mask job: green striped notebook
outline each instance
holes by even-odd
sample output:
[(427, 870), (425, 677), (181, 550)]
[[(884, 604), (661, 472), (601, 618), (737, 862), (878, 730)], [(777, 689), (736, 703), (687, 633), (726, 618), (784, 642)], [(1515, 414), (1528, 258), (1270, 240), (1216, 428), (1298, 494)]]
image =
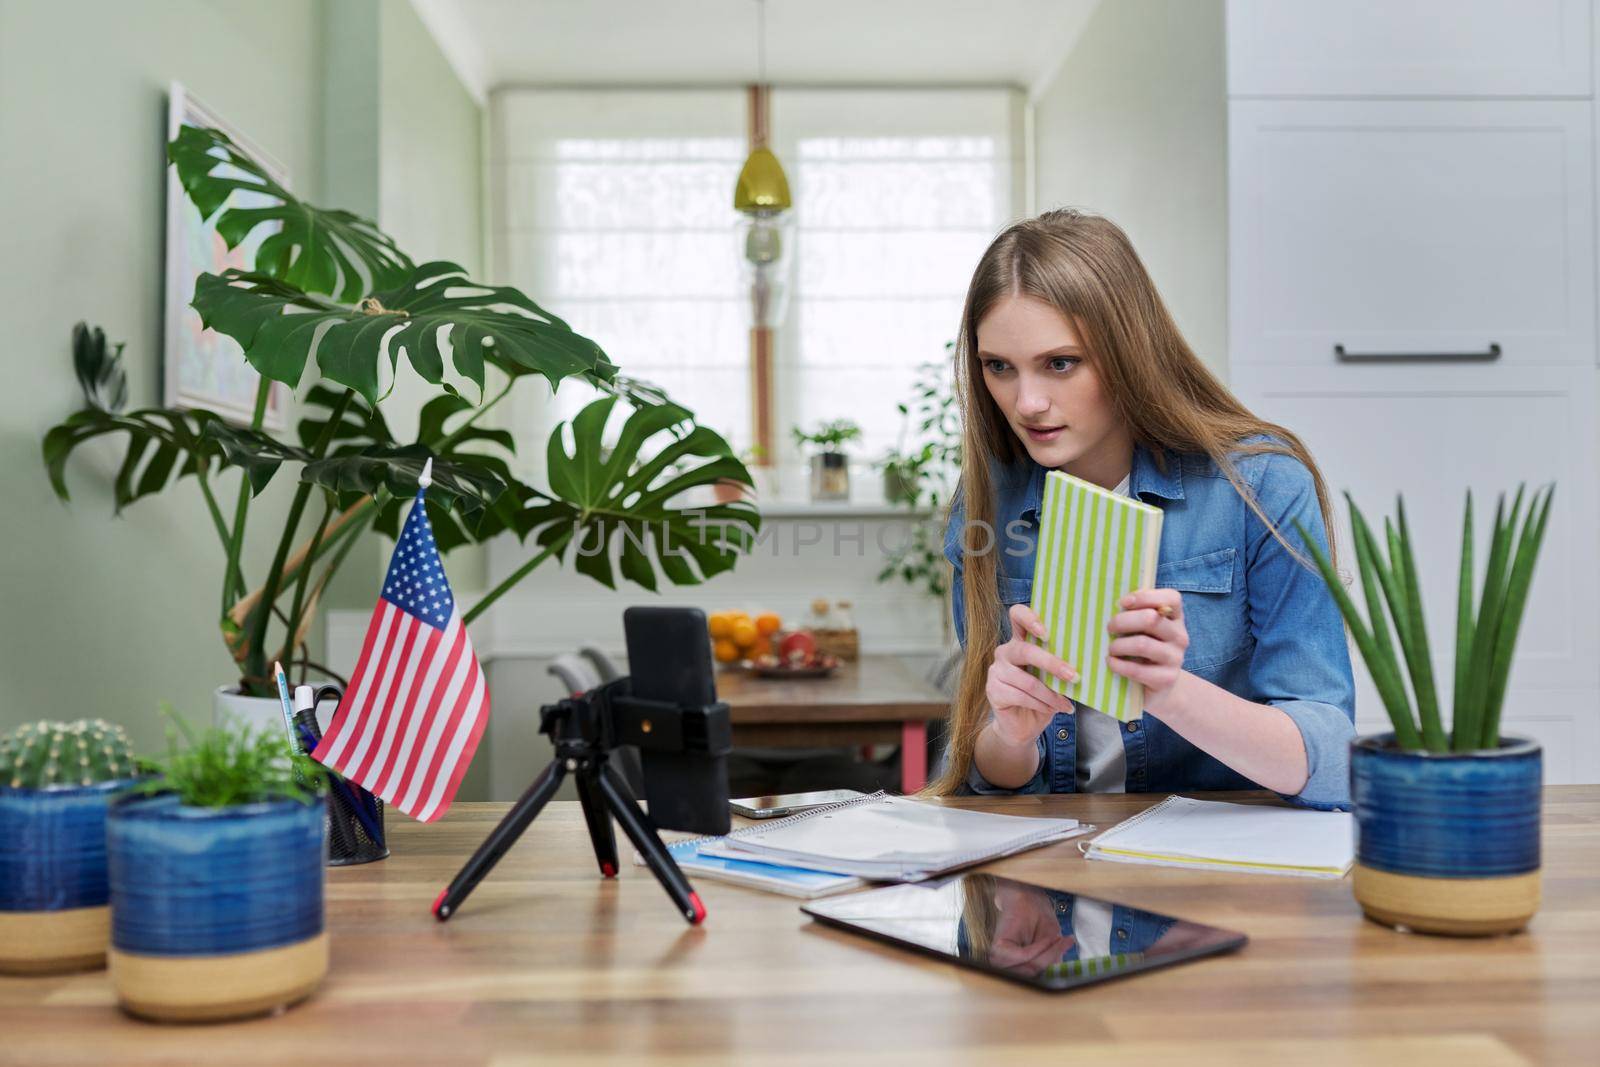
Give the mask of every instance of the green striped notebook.
[(1032, 585), (1032, 607), (1051, 635), (1048, 643), (1033, 639), (1077, 669), (1080, 680), (1070, 685), (1036, 668), (1029, 669), (1055, 691), (1125, 722), (1142, 716), (1143, 686), (1111, 671), (1105, 661), (1111, 636), (1105, 626), (1118, 611), (1121, 596), (1154, 584), (1163, 514), (1162, 510), (1059, 471), (1047, 472)]

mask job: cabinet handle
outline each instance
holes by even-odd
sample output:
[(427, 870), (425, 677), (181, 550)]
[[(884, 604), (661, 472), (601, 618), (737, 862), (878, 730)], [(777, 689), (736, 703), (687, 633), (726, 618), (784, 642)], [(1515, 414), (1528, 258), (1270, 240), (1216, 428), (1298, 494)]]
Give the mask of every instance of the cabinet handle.
[(1487, 362), (1499, 359), (1503, 351), (1499, 343), (1491, 343), (1485, 351), (1477, 352), (1419, 352), (1385, 353), (1349, 352), (1343, 344), (1334, 344), (1334, 354), (1339, 362), (1426, 362), (1430, 363), (1453, 362)]

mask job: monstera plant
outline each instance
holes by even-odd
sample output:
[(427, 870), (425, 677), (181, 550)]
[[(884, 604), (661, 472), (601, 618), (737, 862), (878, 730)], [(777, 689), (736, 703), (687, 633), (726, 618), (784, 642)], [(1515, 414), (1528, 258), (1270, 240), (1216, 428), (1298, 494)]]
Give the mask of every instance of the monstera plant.
[[(193, 478), (222, 548), (220, 628), (246, 694), (272, 695), (267, 673), (274, 658), (331, 674), (309, 658), (305, 639), (320, 597), (353, 546), (371, 529), (393, 537), (427, 460), (434, 462), (426, 504), (441, 551), (508, 533), (530, 544), (530, 559), (465, 613), (468, 622), (552, 556), (609, 587), (622, 579), (654, 591), (660, 584), (694, 584), (732, 567), (751, 542), (760, 518), (747, 501), (684, 508), (684, 491), (729, 480), (750, 485), (750, 474), (723, 439), (651, 385), (627, 378), (597, 345), (515, 288), (478, 284), (453, 262), (414, 263), (374, 223), (347, 212), (316, 207), (295, 197), (221, 132), (183, 126), (167, 153), (188, 196), (231, 249), (265, 228), (251, 268), (199, 276), (192, 303), (206, 327), (232, 337), (261, 378), (250, 423), (237, 426), (206, 410), (161, 408), (127, 411), (120, 347), (108, 348), (103, 332), (78, 325), (72, 351), (85, 406), (45, 434), (42, 455), (55, 493), (67, 500), (66, 465), (75, 448), (95, 438), (121, 434), (128, 444), (112, 486), (116, 510)], [(527, 485), (512, 472), (513, 436), (481, 421), (514, 387), (536, 376), (555, 388), (573, 378), (599, 391), (598, 397), (549, 438), (546, 487)], [(298, 479), (267, 570), (252, 581), (242, 563), (252, 501), (287, 465)], [(439, 393), (422, 408), (415, 440), (395, 440), (380, 407), (402, 361)], [(304, 390), (295, 436), (280, 440), (262, 429), (271, 381)], [(220, 478), (238, 473), (230, 512)]]

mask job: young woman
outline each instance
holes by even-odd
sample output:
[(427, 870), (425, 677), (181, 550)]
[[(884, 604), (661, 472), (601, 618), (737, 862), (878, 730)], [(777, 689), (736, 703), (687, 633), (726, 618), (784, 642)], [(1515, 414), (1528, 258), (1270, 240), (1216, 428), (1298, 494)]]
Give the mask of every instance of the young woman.
[[(1308, 807), (1348, 806), (1347, 745), (1353, 734), (1353, 681), (1341, 616), (1302, 547), (1297, 522), (1326, 549), (1329, 509), (1321, 474), (1295, 434), (1252, 416), (1202, 364), (1182, 338), (1124, 232), (1104, 218), (1062, 209), (1015, 225), (999, 236), (983, 255), (968, 291), (957, 347), (957, 377), (964, 418), (964, 464), (946, 535), (945, 552), (954, 567), (952, 612), (966, 654), (952, 712), (946, 756), (934, 792), (1168, 791), (1267, 788)], [(1057, 694), (1027, 670), (1033, 666), (1072, 682), (1078, 669), (1025, 639), (1045, 632), (1030, 604), (1036, 530), (1045, 473), (1055, 468), (1164, 510), (1155, 588), (1132, 592), (1109, 621), (1108, 667), (1145, 686), (1145, 715), (1126, 724)]]

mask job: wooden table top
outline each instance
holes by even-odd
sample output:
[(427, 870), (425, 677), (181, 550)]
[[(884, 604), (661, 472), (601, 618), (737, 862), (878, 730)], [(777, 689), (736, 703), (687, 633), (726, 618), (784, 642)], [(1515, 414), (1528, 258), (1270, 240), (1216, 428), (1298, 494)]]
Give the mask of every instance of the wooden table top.
[(744, 670), (719, 670), (716, 679), (718, 698), (729, 704), (733, 724), (753, 724), (933, 720), (942, 720), (948, 712), (948, 699), (897, 656), (868, 654), (855, 661), (844, 661), (833, 674), (823, 678), (789, 679), (764, 678)]
[[(646, 870), (629, 864), (615, 881), (598, 880), (578, 805), (553, 803), (448, 924), (432, 919), (430, 902), (505, 809), (502, 805), (460, 805), (433, 827), (403, 821), (392, 830), (393, 857), (382, 863), (327, 872), (332, 969), (318, 994), (280, 1017), (184, 1029), (138, 1023), (117, 1012), (105, 972), (48, 978), (0, 978), (0, 1063), (495, 1064), (547, 1062), (748, 1063), (1048, 1064), (1061, 1063), (1403, 1063), (1407, 1066), (1593, 1062), (1600, 1018), (1600, 786), (1547, 789), (1544, 817), (1544, 907), (1526, 933), (1504, 939), (1460, 940), (1400, 934), (1362, 920), (1346, 881), (1187, 871), (1083, 860), (1072, 840), (995, 863), (996, 871), (1246, 932), (1252, 940), (1242, 951), (1054, 996), (812, 924), (793, 899), (705, 880), (696, 884), (710, 911), (704, 927), (687, 928)], [(1071, 816), (1105, 827), (1161, 798), (1149, 795), (970, 798), (959, 803), (1016, 814)]]

